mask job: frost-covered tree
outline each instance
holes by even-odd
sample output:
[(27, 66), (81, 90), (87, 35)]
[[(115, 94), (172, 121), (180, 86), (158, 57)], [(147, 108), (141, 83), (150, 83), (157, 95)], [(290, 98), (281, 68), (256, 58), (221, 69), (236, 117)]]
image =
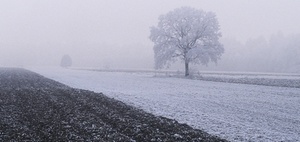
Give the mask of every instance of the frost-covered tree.
[(64, 55), (61, 60), (61, 64), (60, 62), (61, 67), (70, 67), (72, 64), (72, 60), (70, 56), (68, 55)]
[(221, 56), (224, 51), (223, 45), (219, 41), (221, 34), (218, 22), (216, 15), (212, 12), (207, 12), (188, 7), (183, 7), (174, 10), (166, 14), (159, 17), (159, 24), (155, 27), (151, 27), (151, 31), (150, 38), (154, 43), (155, 64), (155, 68), (157, 69), (170, 66), (170, 64), (180, 59), (184, 62), (185, 66), (185, 76), (189, 76), (189, 65), (190, 63), (207, 65), (210, 61), (217, 63), (217, 61)]

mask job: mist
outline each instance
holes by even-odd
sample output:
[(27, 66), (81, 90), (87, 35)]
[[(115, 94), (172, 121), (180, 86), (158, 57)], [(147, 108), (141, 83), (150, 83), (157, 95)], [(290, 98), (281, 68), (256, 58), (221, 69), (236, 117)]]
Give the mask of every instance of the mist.
[[(256, 0), (252, 1), (230, 0), (226, 1), (210, 0), (189, 0), (185, 1), (177, 0), (160, 0), (144, 1), (134, 0), (122, 1), (112, 0), (108, 1), (100, 0), (41, 0), (0, 0), (0, 66), (12, 66), (16, 67), (39, 66), (58, 66), (63, 55), (68, 54), (73, 60), (73, 67), (123, 69), (153, 69), (154, 63), (153, 44), (149, 39), (150, 31), (150, 27), (157, 24), (159, 16), (179, 7), (188, 6), (199, 9), (215, 12), (217, 16), (221, 28), (222, 36), (221, 42), (224, 44), (225, 52), (217, 65), (212, 63), (207, 66), (194, 65), (193, 68), (200, 70), (235, 71), (281, 72), (300, 72), (300, 61), (299, 57), (300, 49), (300, 22), (299, 9), (300, 1), (292, 0), (264, 0), (260, 1)], [(177, 63), (170, 68), (173, 69), (183, 70), (183, 64)]]

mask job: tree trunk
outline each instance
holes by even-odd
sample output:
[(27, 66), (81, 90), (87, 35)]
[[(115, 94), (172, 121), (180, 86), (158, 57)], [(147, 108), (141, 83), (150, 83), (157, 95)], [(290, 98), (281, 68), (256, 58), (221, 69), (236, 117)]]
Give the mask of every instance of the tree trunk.
[(185, 75), (186, 77), (189, 76), (189, 63), (187, 62), (185, 62)]

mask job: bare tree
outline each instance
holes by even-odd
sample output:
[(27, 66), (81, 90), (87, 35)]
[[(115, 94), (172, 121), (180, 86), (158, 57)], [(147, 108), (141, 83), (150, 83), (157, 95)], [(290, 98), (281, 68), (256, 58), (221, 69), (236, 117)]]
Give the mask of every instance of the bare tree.
[(219, 43), (219, 39), (221, 36), (219, 25), (215, 14), (211, 12), (206, 12), (192, 8), (188, 7), (183, 7), (174, 10), (166, 14), (159, 17), (159, 24), (155, 27), (151, 27), (151, 31), (150, 38), (154, 43), (155, 63), (155, 68), (157, 69), (170, 66), (170, 64), (180, 59), (184, 62), (185, 66), (185, 76), (189, 76), (189, 63), (200, 64), (200, 63), (206, 65), (211, 61), (217, 63), (217, 61), (221, 56), (224, 51), (223, 45)]
[(70, 56), (68, 55), (64, 55), (61, 60), (61, 64), (60, 62), (61, 67), (70, 67), (72, 64), (72, 60)]

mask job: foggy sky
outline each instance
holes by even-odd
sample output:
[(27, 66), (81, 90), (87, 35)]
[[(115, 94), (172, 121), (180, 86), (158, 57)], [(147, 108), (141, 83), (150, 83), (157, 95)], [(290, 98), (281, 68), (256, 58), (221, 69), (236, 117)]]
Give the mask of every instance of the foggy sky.
[(207, 11), (211, 11), (216, 13), (221, 29), (223, 35), (222, 39), (232, 38), (244, 43), (250, 38), (255, 38), (261, 36), (268, 37), (280, 31), (285, 34), (296, 34), (300, 33), (300, 19), (299, 12), (300, 1), (296, 0), (228, 0), (224, 1), (216, 0), (130, 0), (123, 1), (119, 0), (13, 0), (0, 0), (0, 66), (59, 65), (60, 59), (64, 54), (68, 54), (73, 58), (74, 66), (106, 67), (117, 68), (153, 68), (153, 44), (149, 39), (150, 31), (149, 27), (157, 25), (159, 16), (179, 7), (188, 6)]

